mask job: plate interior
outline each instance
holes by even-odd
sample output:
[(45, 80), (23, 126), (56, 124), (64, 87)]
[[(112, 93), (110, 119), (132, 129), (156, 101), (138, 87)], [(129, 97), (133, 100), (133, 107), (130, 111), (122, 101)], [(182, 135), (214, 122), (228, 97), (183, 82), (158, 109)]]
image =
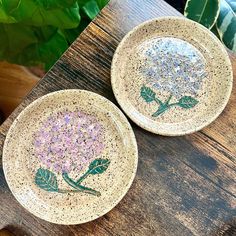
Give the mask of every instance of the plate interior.
[(232, 87), (232, 71), (230, 62), (226, 51), (217, 38), (205, 28), (195, 22), (181, 18), (170, 17), (149, 21), (137, 27), (124, 38), (118, 47), (114, 56), (112, 66), (112, 84), (113, 90), (118, 101), (122, 108), (131, 119), (142, 127), (152, 132), (167, 135), (180, 135), (197, 131), (211, 122), (219, 115), (227, 103)]
[(67, 90), (50, 94), (37, 100), (25, 109), (15, 121), (9, 132), (4, 146), (3, 161), (5, 175), (10, 188), (17, 200), (29, 211), (39, 217), (52, 222), (62, 224), (77, 224), (92, 220), (104, 214), (113, 208), (121, 199), (128, 190), (135, 175), (137, 164), (137, 147), (133, 132), (126, 118), (110, 101), (98, 95), (86, 91), (72, 90)]

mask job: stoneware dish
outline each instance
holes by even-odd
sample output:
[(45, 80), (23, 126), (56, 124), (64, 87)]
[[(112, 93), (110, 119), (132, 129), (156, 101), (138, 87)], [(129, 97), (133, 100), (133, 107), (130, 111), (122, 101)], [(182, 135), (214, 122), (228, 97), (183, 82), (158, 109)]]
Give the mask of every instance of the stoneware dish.
[(94, 93), (82, 90), (64, 90), (43, 96), (24, 109), (14, 122), (9, 131), (4, 145), (3, 156), (3, 169), (8, 184), (14, 196), (28, 211), (45, 220), (60, 224), (78, 224), (93, 220), (103, 215), (112, 209), (123, 197), (130, 187), (135, 175), (138, 161), (137, 146), (134, 134), (125, 116), (116, 106), (106, 99)]
[(199, 130), (212, 122), (223, 110), (226, 105), (231, 93), (233, 80), (231, 64), (227, 53), (221, 42), (208, 30), (199, 24), (181, 17), (163, 17), (146, 22), (138, 26), (126, 35), (119, 45), (116, 51), (112, 62), (111, 79), (113, 91), (118, 102), (126, 114), (136, 123), (143, 128), (154, 133), (171, 136), (188, 134)]

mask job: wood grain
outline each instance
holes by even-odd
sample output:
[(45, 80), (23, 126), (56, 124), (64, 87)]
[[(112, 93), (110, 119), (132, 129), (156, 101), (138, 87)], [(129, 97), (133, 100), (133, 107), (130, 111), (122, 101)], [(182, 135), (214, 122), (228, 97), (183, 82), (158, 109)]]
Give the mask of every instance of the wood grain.
[[(54, 225), (37, 218), (24, 210), (14, 198), (7, 186), (2, 169), (0, 169), (0, 198), (1, 202), (0, 209), (0, 228), (9, 225), (13, 228), (20, 229), (30, 235), (146, 235), (178, 235), (182, 236), (197, 235), (214, 235), (220, 233), (224, 236), (224, 226), (236, 217), (236, 167), (235, 131), (236, 119), (235, 112), (236, 98), (235, 85), (230, 101), (222, 115), (208, 127), (197, 133), (181, 137), (164, 137), (152, 134), (141, 129), (131, 122), (137, 139), (139, 150), (139, 163), (137, 175), (131, 189), (121, 202), (109, 213), (95, 221), (81, 225), (69, 226)], [(20, 111), (35, 99), (55, 90), (76, 88), (85, 89), (98, 93), (108, 98), (116, 104), (110, 85), (110, 67), (113, 54), (119, 42), (126, 33), (139, 23), (152, 18), (165, 15), (181, 15), (162, 0), (156, 0), (112, 0), (109, 4), (95, 20), (89, 26), (55, 65), (30, 93), (8, 119), (0, 129), (0, 150), (2, 150), (3, 141), (11, 124)], [(232, 55), (231, 59), (235, 70), (236, 60)]]

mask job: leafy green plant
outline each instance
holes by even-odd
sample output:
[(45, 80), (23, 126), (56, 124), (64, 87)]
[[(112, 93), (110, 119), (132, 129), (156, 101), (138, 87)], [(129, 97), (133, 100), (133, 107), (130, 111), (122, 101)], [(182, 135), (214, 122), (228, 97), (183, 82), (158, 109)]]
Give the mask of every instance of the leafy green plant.
[(184, 15), (189, 18), (203, 25), (212, 31), (228, 48), (234, 52), (236, 52), (236, 0), (187, 0), (185, 7)]
[(6, 60), (10, 62), (25, 65), (40, 65), (44, 66), (45, 70), (48, 70), (90, 22), (108, 2), (109, 0), (41, 0), (0, 0), (0, 60)]

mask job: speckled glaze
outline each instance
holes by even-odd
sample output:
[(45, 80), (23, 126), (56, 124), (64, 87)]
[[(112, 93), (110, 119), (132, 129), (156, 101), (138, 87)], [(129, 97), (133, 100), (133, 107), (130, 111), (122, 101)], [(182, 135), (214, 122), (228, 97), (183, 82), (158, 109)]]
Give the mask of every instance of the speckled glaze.
[(143, 128), (154, 133), (171, 136), (188, 134), (199, 130), (212, 122), (222, 112), (228, 101), (232, 89), (233, 77), (231, 64), (227, 52), (221, 43), (209, 30), (197, 23), (181, 17), (164, 17), (148, 21), (138, 26), (126, 35), (119, 45), (113, 57), (111, 73), (111, 80), (113, 91), (118, 102), (126, 114), (136, 123)]
[(111, 102), (97, 94), (82, 90), (63, 90), (46, 95), (30, 104), (16, 119), (8, 132), (3, 149), (3, 166), (5, 177), (14, 196), (28, 211), (45, 220), (60, 224), (80, 224), (96, 219), (111, 210), (123, 197), (130, 187), (136, 173), (138, 158), (136, 140), (131, 127), (122, 112)]

